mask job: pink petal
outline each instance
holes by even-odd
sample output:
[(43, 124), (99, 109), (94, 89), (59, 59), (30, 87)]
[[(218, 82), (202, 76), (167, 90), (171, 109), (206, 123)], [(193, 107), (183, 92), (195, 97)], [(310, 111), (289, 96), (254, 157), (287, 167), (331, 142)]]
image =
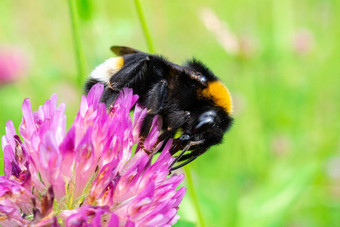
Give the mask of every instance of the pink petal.
[(30, 101), (29, 99), (25, 99), (22, 106), (23, 117), (22, 122), (19, 129), (20, 134), (24, 139), (25, 141), (29, 141), (31, 138), (31, 136), (36, 129), (32, 112)]

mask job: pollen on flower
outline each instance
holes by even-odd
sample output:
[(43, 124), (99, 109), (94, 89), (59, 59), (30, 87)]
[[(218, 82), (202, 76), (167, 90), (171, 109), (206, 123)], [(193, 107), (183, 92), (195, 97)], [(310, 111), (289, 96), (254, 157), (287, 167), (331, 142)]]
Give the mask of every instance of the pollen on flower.
[[(36, 112), (32, 112), (29, 100), (25, 100), (23, 106), (23, 118), (19, 130), (22, 140), (18, 135), (12, 122), (6, 123), (6, 134), (2, 138), (2, 146), (4, 154), (5, 164), (4, 169), (5, 175), (0, 177), (0, 226), (27, 225), (38, 225), (69, 226), (86, 224), (114, 226), (122, 226), (173, 225), (178, 220), (177, 210), (186, 190), (185, 188), (176, 189), (182, 181), (184, 176), (174, 174), (169, 176), (169, 167), (173, 160), (169, 152), (171, 141), (167, 143), (156, 161), (152, 162), (152, 157), (139, 147), (132, 156), (132, 147), (139, 143), (139, 134), (142, 121), (147, 111), (136, 104), (139, 96), (133, 95), (132, 89), (124, 89), (114, 104), (112, 109), (108, 114), (105, 105), (99, 101), (104, 90), (103, 85), (98, 84), (93, 87), (87, 97), (83, 96), (79, 111), (70, 129), (66, 131), (65, 105), (57, 105), (57, 96), (53, 95)], [(155, 117), (152, 129), (144, 142), (147, 149), (154, 147), (161, 128), (161, 122)], [(136, 105), (132, 122), (129, 112)]]

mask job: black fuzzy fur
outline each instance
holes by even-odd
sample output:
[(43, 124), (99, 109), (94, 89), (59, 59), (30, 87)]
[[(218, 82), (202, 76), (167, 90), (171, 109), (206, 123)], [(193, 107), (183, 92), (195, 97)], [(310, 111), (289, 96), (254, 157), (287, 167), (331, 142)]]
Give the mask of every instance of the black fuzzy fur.
[[(166, 140), (174, 136), (178, 129), (182, 129), (184, 136), (174, 141), (177, 147), (176, 151), (186, 146), (189, 142), (202, 141), (200, 145), (193, 145), (190, 149), (179, 161), (186, 161), (195, 158), (205, 152), (210, 146), (221, 143), (224, 133), (228, 130), (232, 123), (233, 119), (223, 108), (216, 105), (212, 99), (203, 99), (199, 94), (200, 90), (204, 89), (209, 83), (218, 79), (206, 66), (199, 61), (194, 59), (188, 62), (183, 66), (179, 66), (172, 63), (160, 56), (147, 54), (133, 49), (124, 49), (124, 47), (115, 47), (115, 51), (123, 55), (124, 61), (124, 66), (110, 78), (110, 87), (106, 84), (102, 100), (109, 108), (117, 97), (120, 90), (125, 87), (132, 88), (134, 92), (140, 96), (139, 102), (148, 109), (148, 114), (144, 120), (141, 132), (141, 137), (145, 138), (149, 132), (152, 120), (155, 114), (159, 114), (163, 119), (163, 131), (158, 140)], [(199, 122), (198, 120), (201, 114), (211, 110), (215, 112), (214, 124), (210, 126), (203, 131), (196, 133), (195, 128)], [(90, 78), (85, 87), (86, 93), (97, 81)], [(189, 75), (191, 74), (198, 75), (198, 79), (206, 80), (206, 83), (199, 82)]]

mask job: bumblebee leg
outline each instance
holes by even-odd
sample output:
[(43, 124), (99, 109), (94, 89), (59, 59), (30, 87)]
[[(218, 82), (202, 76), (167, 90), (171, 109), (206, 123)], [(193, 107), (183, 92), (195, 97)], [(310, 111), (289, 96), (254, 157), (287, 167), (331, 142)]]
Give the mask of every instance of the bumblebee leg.
[(105, 103), (107, 109), (110, 110), (112, 107), (119, 94), (119, 91), (115, 91), (110, 88), (111, 87), (105, 86), (105, 88), (103, 94), (101, 98), (101, 102)]
[(174, 112), (167, 115), (166, 118), (167, 123), (168, 127), (159, 137), (159, 139), (160, 141), (165, 140), (171, 138), (176, 134), (177, 130), (183, 126), (188, 120), (190, 116), (190, 112), (188, 111), (174, 111)]
[(184, 149), (184, 145), (189, 143), (190, 142), (190, 138), (187, 134), (183, 135), (177, 139), (176, 138), (173, 142), (172, 150), (171, 148), (170, 153), (172, 155), (176, 154), (179, 150), (183, 150)]
[[(107, 109), (110, 109), (115, 101), (119, 94), (119, 91), (116, 91), (110, 88), (108, 85), (105, 84), (104, 91), (101, 98), (101, 102), (105, 103)], [(88, 80), (85, 85), (85, 93), (88, 94), (88, 93), (93, 86), (97, 83), (101, 83), (101, 82), (95, 79), (92, 78)]]
[(187, 144), (183, 150), (181, 152), (170, 165), (169, 167), (170, 171), (172, 170), (172, 166), (179, 161), (179, 159), (183, 156), (185, 152), (189, 150), (191, 145), (189, 144), (191, 143)]
[[(170, 113), (170, 114), (166, 116), (166, 120), (168, 127), (168, 128), (164, 130), (160, 136), (158, 138), (158, 142), (165, 140), (164, 141), (163, 146), (158, 151), (162, 151), (166, 143), (169, 139), (174, 137), (178, 129), (182, 128), (183, 126), (188, 120), (190, 116), (190, 112), (186, 111), (175, 111), (174, 113)], [(176, 139), (174, 139), (172, 147), (170, 151), (171, 155), (176, 154), (179, 150), (183, 149), (186, 144), (188, 144), (188, 143), (190, 139), (189, 135), (188, 138), (184, 139), (185, 135), (182, 135), (182, 136)]]
[(91, 78), (86, 82), (86, 83), (84, 87), (85, 94), (89, 94), (88, 93), (93, 86), (97, 83), (99, 83), (101, 82), (95, 79)]
[(193, 161), (207, 150), (208, 149), (203, 149), (197, 152), (193, 152), (189, 154), (185, 155), (184, 155), (176, 161), (185, 161), (174, 167), (173, 168), (173, 164), (171, 165), (172, 168), (170, 169), (170, 174), (171, 172), (171, 171), (175, 170), (184, 166), (188, 164)]
[(182, 167), (186, 165), (195, 160), (198, 156), (194, 156), (192, 157), (186, 161), (176, 166), (171, 168), (170, 171), (169, 175), (172, 171), (173, 171)]
[(161, 110), (164, 104), (165, 99), (166, 95), (167, 81), (165, 80), (161, 80), (154, 86), (148, 94), (146, 101), (147, 105), (147, 113), (153, 115), (154, 115), (158, 114)]
[[(172, 169), (177, 169), (189, 163), (195, 159), (201, 154), (205, 152), (199, 153), (201, 152), (194, 152), (198, 154), (191, 156), (193, 157), (186, 158), (182, 158), (188, 155), (183, 155), (192, 147), (190, 146), (198, 145), (204, 142), (204, 140), (199, 140), (201, 141), (190, 141), (184, 148), (181, 152), (175, 159), (171, 164), (169, 167), (169, 169), (174, 170)], [(175, 163), (177, 163), (179, 161), (184, 161), (187, 160), (186, 162), (182, 163), (175, 167), (173, 167)], [(189, 155), (192, 154), (191, 152)]]
[(150, 130), (151, 126), (154, 116), (160, 112), (164, 103), (166, 95), (166, 91), (167, 83), (165, 80), (161, 80), (161, 81), (157, 83), (149, 93), (147, 98), (145, 102), (147, 110), (147, 114), (144, 119), (143, 122), (140, 134), (142, 138), (146, 138)]
[(185, 161), (193, 157), (197, 157), (201, 155), (202, 154), (207, 151), (207, 148), (200, 148), (202, 149), (194, 150), (191, 152), (182, 156), (179, 161)]

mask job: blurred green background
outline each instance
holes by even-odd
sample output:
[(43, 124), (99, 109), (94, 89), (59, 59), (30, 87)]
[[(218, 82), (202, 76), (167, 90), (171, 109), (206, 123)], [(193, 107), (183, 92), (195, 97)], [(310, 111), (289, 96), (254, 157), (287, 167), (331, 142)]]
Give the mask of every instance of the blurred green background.
[[(212, 148), (195, 162), (190, 165), (196, 192), (206, 226), (340, 226), (340, 126), (338, 122), (340, 110), (340, 0), (243, 0), (239, 1), (217, 0), (173, 0), (169, 1), (151, 0), (141, 0), (156, 52), (179, 64), (193, 56), (203, 60), (225, 83), (233, 95), (235, 124), (231, 130), (224, 138), (224, 144)], [(4, 134), (5, 122), (12, 119), (17, 128), (21, 121), (21, 104), (25, 98), (30, 98), (34, 110), (54, 93), (58, 93), (59, 101), (67, 104), (68, 126), (72, 122), (79, 106), (82, 88), (78, 82), (78, 75), (69, 5), (67, 1), (46, 1), (0, 0), (0, 53), (20, 53), (17, 76), (0, 84), (0, 134)], [(113, 55), (109, 49), (111, 45), (128, 45), (147, 52), (147, 47), (133, 0), (110, 1), (77, 0), (81, 49), (84, 55), (84, 80), (94, 67)], [(179, 210), (181, 218), (176, 226), (193, 226), (198, 220), (191, 197), (187, 194)]]

